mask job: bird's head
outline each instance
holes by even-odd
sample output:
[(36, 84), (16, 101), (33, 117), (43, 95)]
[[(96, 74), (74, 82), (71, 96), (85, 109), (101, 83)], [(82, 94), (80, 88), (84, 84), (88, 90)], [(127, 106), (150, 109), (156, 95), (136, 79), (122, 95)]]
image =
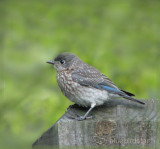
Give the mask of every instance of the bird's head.
[(71, 66), (79, 59), (75, 54), (71, 53), (61, 53), (63, 54), (59, 54), (55, 59), (51, 61), (47, 61), (47, 63), (54, 65), (54, 66), (57, 71), (61, 71), (69, 69), (70, 67)]

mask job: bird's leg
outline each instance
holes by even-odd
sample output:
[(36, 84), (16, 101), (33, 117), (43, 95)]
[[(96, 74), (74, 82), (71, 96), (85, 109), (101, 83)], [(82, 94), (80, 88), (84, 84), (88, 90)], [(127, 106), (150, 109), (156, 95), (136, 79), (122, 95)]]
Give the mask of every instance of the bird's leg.
[(90, 112), (96, 105), (94, 102), (93, 105), (92, 103), (90, 109), (86, 112), (84, 116), (80, 116), (77, 114), (75, 114), (79, 117), (77, 117), (72, 118), (80, 121), (85, 119), (89, 119), (93, 117), (92, 116), (88, 117), (87, 117)]

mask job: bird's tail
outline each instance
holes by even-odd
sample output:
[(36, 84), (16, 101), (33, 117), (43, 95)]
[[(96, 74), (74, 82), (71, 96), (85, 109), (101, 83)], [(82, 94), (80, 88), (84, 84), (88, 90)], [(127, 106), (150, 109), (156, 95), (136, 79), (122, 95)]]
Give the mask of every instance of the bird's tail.
[(123, 92), (120, 92), (119, 95), (124, 98), (130, 100), (141, 104), (145, 104), (145, 103), (138, 100), (130, 96), (129, 96)]

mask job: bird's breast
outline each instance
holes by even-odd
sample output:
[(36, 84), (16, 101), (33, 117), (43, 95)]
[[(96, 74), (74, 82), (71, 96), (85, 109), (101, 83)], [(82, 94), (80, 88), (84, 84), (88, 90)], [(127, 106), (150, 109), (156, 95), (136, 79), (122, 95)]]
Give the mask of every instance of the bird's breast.
[(57, 81), (59, 86), (61, 90), (64, 94), (65, 96), (68, 92), (69, 93), (73, 92), (74, 89), (77, 85), (77, 83), (74, 83), (72, 80), (71, 73), (68, 71), (60, 71), (62, 72), (58, 72), (57, 75)]

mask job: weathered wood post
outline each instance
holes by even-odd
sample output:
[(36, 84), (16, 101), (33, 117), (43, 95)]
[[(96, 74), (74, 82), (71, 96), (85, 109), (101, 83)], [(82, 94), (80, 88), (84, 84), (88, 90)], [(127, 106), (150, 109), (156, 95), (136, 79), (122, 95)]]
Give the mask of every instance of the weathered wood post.
[(33, 143), (33, 148), (46, 148), (44, 149), (57, 147), (65, 147), (70, 146), (74, 147), (81, 146), (79, 147), (90, 146), (114, 146), (114, 148), (120, 148), (120, 146), (150, 146), (154, 148), (158, 147), (160, 144), (160, 128), (158, 116), (158, 112), (157, 103), (159, 101), (153, 100), (142, 100), (146, 103), (144, 106), (136, 103), (130, 102), (126, 100), (120, 100), (116, 99), (106, 103), (106, 105), (95, 108), (90, 114), (95, 118), (82, 121), (79, 121), (68, 118), (69, 115), (74, 115), (75, 112), (81, 115), (85, 113), (87, 109), (81, 108), (75, 105), (70, 108), (67, 112), (38, 139)]

